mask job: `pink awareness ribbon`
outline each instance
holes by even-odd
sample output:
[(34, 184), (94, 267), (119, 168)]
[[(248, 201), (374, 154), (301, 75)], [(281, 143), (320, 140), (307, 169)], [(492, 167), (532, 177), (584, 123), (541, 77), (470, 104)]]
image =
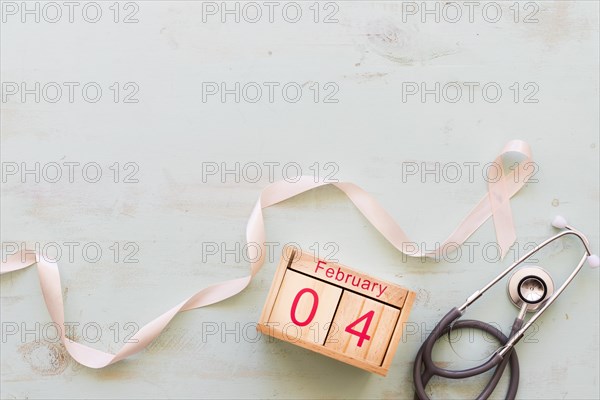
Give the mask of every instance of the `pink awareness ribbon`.
[[(493, 180), (488, 172), (488, 192), (471, 211), (438, 249), (428, 252), (415, 251), (407, 252), (404, 243), (412, 243), (399, 226), (371, 195), (354, 184), (345, 182), (314, 182), (313, 177), (303, 176), (296, 182), (277, 181), (263, 189), (247, 223), (246, 242), (259, 244), (260, 248), (248, 246), (251, 263), (250, 275), (222, 282), (203, 288), (145, 325), (115, 354), (101, 351), (73, 341), (66, 334), (63, 299), (58, 265), (35, 252), (23, 250), (4, 258), (0, 266), (0, 274), (20, 270), (36, 264), (45, 304), (53, 322), (61, 327), (61, 340), (70, 355), (79, 363), (91, 368), (101, 368), (117, 362), (141, 351), (160, 335), (174, 317), (180, 312), (210, 305), (234, 296), (245, 289), (264, 263), (265, 230), (262, 210), (273, 205), (315, 188), (330, 184), (342, 190), (374, 227), (399, 251), (412, 257), (433, 256), (438, 254), (450, 245), (456, 246), (465, 242), (489, 217), (493, 216), (498, 243), (504, 256), (516, 238), (509, 200), (525, 184), (532, 173), (526, 173), (531, 167), (531, 153), (528, 144), (520, 140), (513, 140), (508, 143), (494, 161), (496, 173)], [(510, 173), (504, 174), (502, 159), (508, 152), (515, 152), (525, 157)]]

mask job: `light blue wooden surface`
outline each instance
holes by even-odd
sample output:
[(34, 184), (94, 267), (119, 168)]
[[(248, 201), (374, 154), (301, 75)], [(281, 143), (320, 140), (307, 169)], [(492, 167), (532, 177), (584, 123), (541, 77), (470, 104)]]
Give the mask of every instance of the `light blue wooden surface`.
[[(97, 82), (104, 90), (99, 103), (86, 102), (76, 90), (74, 101), (40, 102), (14, 95), (2, 100), (2, 166), (94, 161), (102, 167), (103, 179), (90, 184), (76, 174), (73, 183), (64, 178), (55, 183), (10, 175), (2, 185), (2, 245), (55, 243), (66, 253), (68, 241), (79, 243), (72, 261), (65, 254), (60, 262), (67, 320), (79, 324), (78, 338), (93, 338), (95, 325), (102, 328), (96, 349), (118, 351), (129, 328), (142, 325), (203, 286), (247, 273), (247, 262), (232, 255), (203, 255), (212, 242), (228, 248), (243, 244), (246, 220), (262, 188), (269, 183), (266, 169), (257, 183), (216, 175), (202, 179), (203, 163), (280, 163), (274, 174), (279, 180), (285, 163), (298, 163), (305, 174), (326, 173), (336, 166), (335, 178), (359, 184), (374, 195), (415, 241), (432, 247), (446, 237), (487, 190), (481, 166), (494, 159), (508, 139), (519, 138), (531, 143), (537, 168), (536, 180), (511, 200), (519, 242), (502, 262), (494, 260), (494, 230), (490, 220), (470, 238), (472, 254), (450, 255), (436, 263), (404, 258), (368, 224), (348, 200), (333, 188), (321, 188), (266, 210), (267, 238), (279, 252), (284, 243), (295, 242), (326, 257), (333, 248), (339, 262), (416, 290), (418, 297), (388, 377), (379, 377), (283, 342), (255, 336), (254, 329), (277, 262), (268, 261), (246, 292), (225, 302), (178, 316), (160, 338), (141, 354), (102, 370), (87, 369), (72, 361), (60, 345), (51, 343), (51, 329), (34, 268), (2, 277), (1, 398), (412, 398), (411, 363), (424, 335), (446, 311), (492, 278), (533, 242), (539, 242), (554, 232), (548, 222), (559, 213), (589, 235), (594, 250), (599, 251), (598, 2), (561, 1), (521, 3), (516, 23), (513, 2), (500, 2), (503, 17), (495, 24), (482, 17), (480, 3), (471, 23), (466, 15), (455, 23), (410, 14), (406, 4), (389, 2), (336, 2), (338, 23), (314, 23), (311, 3), (302, 3), (303, 19), (294, 25), (275, 12), (273, 22), (226, 22), (202, 13), (201, 2), (138, 1), (137, 24), (114, 23), (111, 3), (99, 3), (104, 15), (98, 23), (88, 23), (76, 12), (74, 22), (36, 23), (5, 12), (1, 35), (2, 83)], [(520, 398), (599, 398), (599, 271), (586, 268), (518, 348), (521, 365)], [(302, 101), (290, 103), (277, 96), (273, 102), (202, 101), (202, 82), (297, 82), (304, 88)], [(498, 103), (487, 102), (477, 88), (473, 102), (411, 98), (403, 102), (405, 83), (496, 83), (504, 91)], [(496, 323), (506, 331), (516, 311), (507, 299), (503, 282), (468, 312), (470, 317)], [(469, 364), (464, 358), (483, 357), (492, 345), (480, 337), (463, 336), (454, 347), (463, 360), (443, 345), (438, 359), (455, 368)], [(553, 245), (539, 260), (559, 280), (565, 277), (580, 252), (576, 242)], [(469, 382), (434, 381), (430, 386), (434, 398), (473, 398), (485, 381), (476, 379)], [(454, 183), (427, 175), (402, 176), (410, 162), (432, 167), (460, 163), (464, 177)], [(111, 84), (136, 83), (138, 103), (113, 102)], [(103, 252), (97, 264), (83, 258), (80, 247), (96, 242)], [(138, 164), (137, 183), (123, 183), (126, 162)], [(138, 246), (137, 263), (123, 263), (129, 241)], [(336, 103), (322, 102), (329, 81), (337, 86)], [(535, 83), (537, 103), (524, 103), (526, 83)], [(464, 163), (479, 163), (471, 181)], [(136, 9), (121, 3), (119, 19)], [(523, 23), (523, 18), (535, 11), (536, 23)], [(119, 183), (114, 183), (114, 163), (119, 161)], [(332, 10), (321, 3), (319, 19)], [(318, 103), (309, 87), (321, 89)], [(514, 102), (515, 81), (522, 91)], [(115, 263), (114, 242), (121, 250)], [(502, 399), (504, 385), (494, 396)]]

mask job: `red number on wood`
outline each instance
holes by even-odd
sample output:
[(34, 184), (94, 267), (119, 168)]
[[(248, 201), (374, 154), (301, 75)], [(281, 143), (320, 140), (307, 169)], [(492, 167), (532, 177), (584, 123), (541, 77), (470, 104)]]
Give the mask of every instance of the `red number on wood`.
[[(358, 347), (362, 347), (363, 342), (366, 340), (370, 340), (371, 337), (367, 334), (370, 325), (372, 321), (374, 315), (374, 311), (372, 310), (360, 317), (360, 318), (353, 322), (345, 328), (345, 331), (351, 334), (358, 336), (359, 338), (357, 345)], [(367, 319), (363, 327), (361, 333), (353, 329), (354, 327), (365, 319)]]
[[(319, 300), (318, 295), (313, 289), (308, 288), (304, 288), (298, 292), (293, 301), (290, 313), (291, 318), (292, 322), (298, 326), (305, 326), (309, 324), (313, 319), (316, 313), (318, 305)], [(305, 293), (310, 293), (313, 297), (313, 303), (311, 311), (307, 319), (303, 322), (298, 321), (296, 317), (296, 310), (298, 303), (300, 299)]]

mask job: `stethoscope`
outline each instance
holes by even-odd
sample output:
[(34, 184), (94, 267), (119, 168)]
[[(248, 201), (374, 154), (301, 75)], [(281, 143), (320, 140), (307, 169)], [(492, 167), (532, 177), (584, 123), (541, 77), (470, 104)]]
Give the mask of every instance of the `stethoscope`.
[[(413, 373), (415, 389), (415, 398), (422, 400), (430, 399), (424, 389), (433, 375), (453, 379), (461, 379), (475, 376), (496, 368), (488, 383), (476, 399), (487, 399), (495, 389), (507, 365), (509, 365), (511, 373), (506, 399), (515, 399), (519, 381), (519, 367), (518, 358), (514, 347), (524, 335), (527, 330), (559, 296), (571, 282), (586, 262), (592, 267), (597, 268), (600, 264), (598, 256), (591, 253), (588, 240), (583, 234), (567, 224), (565, 219), (559, 216), (551, 223), (556, 227), (563, 230), (540, 244), (515, 262), (481, 289), (470, 295), (462, 306), (454, 308), (443, 317), (421, 347), (416, 356)], [(508, 282), (508, 291), (510, 299), (520, 310), (508, 337), (492, 325), (476, 320), (458, 320), (469, 306), (477, 300), (488, 290), (523, 262), (548, 244), (566, 235), (573, 235), (580, 239), (585, 249), (585, 253), (574, 270), (559, 288), (555, 290), (554, 284), (549, 274), (543, 269), (537, 266), (524, 266), (513, 273)], [(438, 339), (449, 333), (451, 329), (461, 329), (466, 328), (481, 330), (496, 338), (502, 345), (486, 362), (478, 366), (463, 370), (449, 370), (436, 366), (432, 359), (432, 350)], [(537, 312), (525, 323), (526, 312)]]

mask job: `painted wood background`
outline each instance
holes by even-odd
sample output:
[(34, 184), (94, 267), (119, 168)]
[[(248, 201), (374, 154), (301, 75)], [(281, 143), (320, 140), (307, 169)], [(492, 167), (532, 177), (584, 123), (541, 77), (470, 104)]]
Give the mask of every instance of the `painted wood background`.
[[(525, 251), (554, 232), (548, 222), (558, 213), (588, 234), (595, 250), (599, 251), (598, 1), (478, 2), (232, 2), (153, 1), (48, 3), (2, 1), (1, 52), (2, 245), (5, 253), (28, 245), (60, 258), (67, 321), (72, 324), (74, 337), (99, 349), (117, 351), (132, 332), (194, 291), (211, 283), (244, 275), (249, 267), (243, 253), (245, 222), (261, 189), (271, 181), (303, 174), (355, 182), (373, 194), (419, 245), (432, 248), (446, 237), (487, 190), (483, 172), (509, 139), (521, 138), (533, 146), (536, 179), (511, 200), (519, 239), (505, 260), (498, 260), (492, 221), (487, 221), (460, 252), (446, 254), (436, 262), (404, 258), (375, 231), (342, 194), (333, 188), (318, 189), (265, 211), (267, 235), (272, 250), (262, 271), (243, 294), (214, 306), (181, 314), (145, 352), (105, 369), (93, 370), (76, 364), (57, 341), (41, 296), (35, 268), (1, 278), (1, 398), (412, 398), (412, 361), (424, 337), (451, 306), (457, 305)], [(388, 376), (383, 378), (256, 333), (255, 329), (282, 247), (295, 242), (306, 250), (415, 290), (419, 294)], [(521, 363), (520, 399), (599, 399), (599, 271), (587, 268), (517, 347)], [(490, 354), (496, 344), (476, 333), (453, 333), (452, 345), (441, 343), (437, 361), (451, 368), (463, 367)], [(516, 313), (501, 284), (469, 310), (469, 317), (492, 322), (507, 331)], [(581, 249), (575, 241), (556, 243), (536, 259), (559, 281), (567, 275)], [(483, 387), (485, 378), (464, 382), (432, 381), (429, 391), (434, 398), (471, 398)], [(494, 396), (503, 399), (506, 378)]]

